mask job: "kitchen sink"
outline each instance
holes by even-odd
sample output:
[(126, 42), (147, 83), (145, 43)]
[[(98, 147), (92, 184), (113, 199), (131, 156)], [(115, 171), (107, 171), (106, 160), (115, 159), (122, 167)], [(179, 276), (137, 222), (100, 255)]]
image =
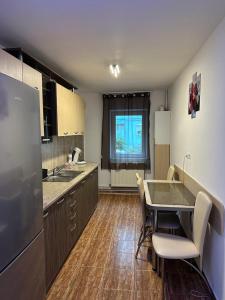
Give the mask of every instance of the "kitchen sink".
[(45, 182), (68, 182), (70, 181), (81, 174), (83, 172), (81, 171), (64, 170), (62, 170), (55, 175), (51, 175), (42, 180)]

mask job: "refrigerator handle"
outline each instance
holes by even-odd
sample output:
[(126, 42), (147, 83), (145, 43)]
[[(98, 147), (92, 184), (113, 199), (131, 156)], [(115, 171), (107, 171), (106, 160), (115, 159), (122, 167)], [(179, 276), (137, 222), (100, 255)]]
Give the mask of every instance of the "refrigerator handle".
[(44, 214), (43, 217), (45, 220), (48, 216), (48, 212)]
[(65, 198), (62, 199), (57, 202), (57, 205), (59, 205), (64, 202)]

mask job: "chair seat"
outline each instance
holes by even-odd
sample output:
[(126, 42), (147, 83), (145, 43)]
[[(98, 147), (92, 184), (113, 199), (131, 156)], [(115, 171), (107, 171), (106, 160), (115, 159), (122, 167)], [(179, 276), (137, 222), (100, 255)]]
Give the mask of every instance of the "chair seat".
[(180, 223), (179, 218), (176, 213), (170, 212), (164, 212), (160, 213), (159, 211), (158, 216), (158, 228), (165, 229), (179, 229), (180, 227)]
[(200, 254), (195, 245), (192, 241), (184, 237), (169, 234), (161, 233), (154, 233), (152, 237), (152, 240), (153, 246), (157, 255), (163, 258), (172, 259), (187, 259), (191, 258), (198, 257)]

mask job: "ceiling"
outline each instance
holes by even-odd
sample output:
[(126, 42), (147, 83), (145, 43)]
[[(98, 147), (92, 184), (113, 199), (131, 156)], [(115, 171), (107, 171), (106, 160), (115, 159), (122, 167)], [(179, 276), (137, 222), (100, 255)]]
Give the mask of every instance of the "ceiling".
[[(0, 44), (18, 47), (23, 47), (26, 52), (42, 61), (74, 84), (83, 89), (102, 92), (111, 91), (124, 91), (147, 90), (167, 87), (177, 76), (225, 15), (225, 0), (219, 0), (123, 0), (26, 0), (1, 0), (0, 19)], [(121, 76), (117, 79), (113, 78), (108, 70), (111, 63), (118, 63), (121, 67)]]

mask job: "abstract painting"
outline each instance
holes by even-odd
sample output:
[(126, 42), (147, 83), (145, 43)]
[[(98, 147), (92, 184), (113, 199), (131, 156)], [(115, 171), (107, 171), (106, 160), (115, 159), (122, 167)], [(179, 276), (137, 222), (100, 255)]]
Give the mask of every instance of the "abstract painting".
[(201, 74), (197, 75), (197, 71), (193, 76), (192, 81), (189, 86), (189, 97), (188, 110), (188, 114), (190, 114), (192, 118), (195, 118), (196, 116), (196, 112), (200, 110), (200, 102), (201, 84)]

